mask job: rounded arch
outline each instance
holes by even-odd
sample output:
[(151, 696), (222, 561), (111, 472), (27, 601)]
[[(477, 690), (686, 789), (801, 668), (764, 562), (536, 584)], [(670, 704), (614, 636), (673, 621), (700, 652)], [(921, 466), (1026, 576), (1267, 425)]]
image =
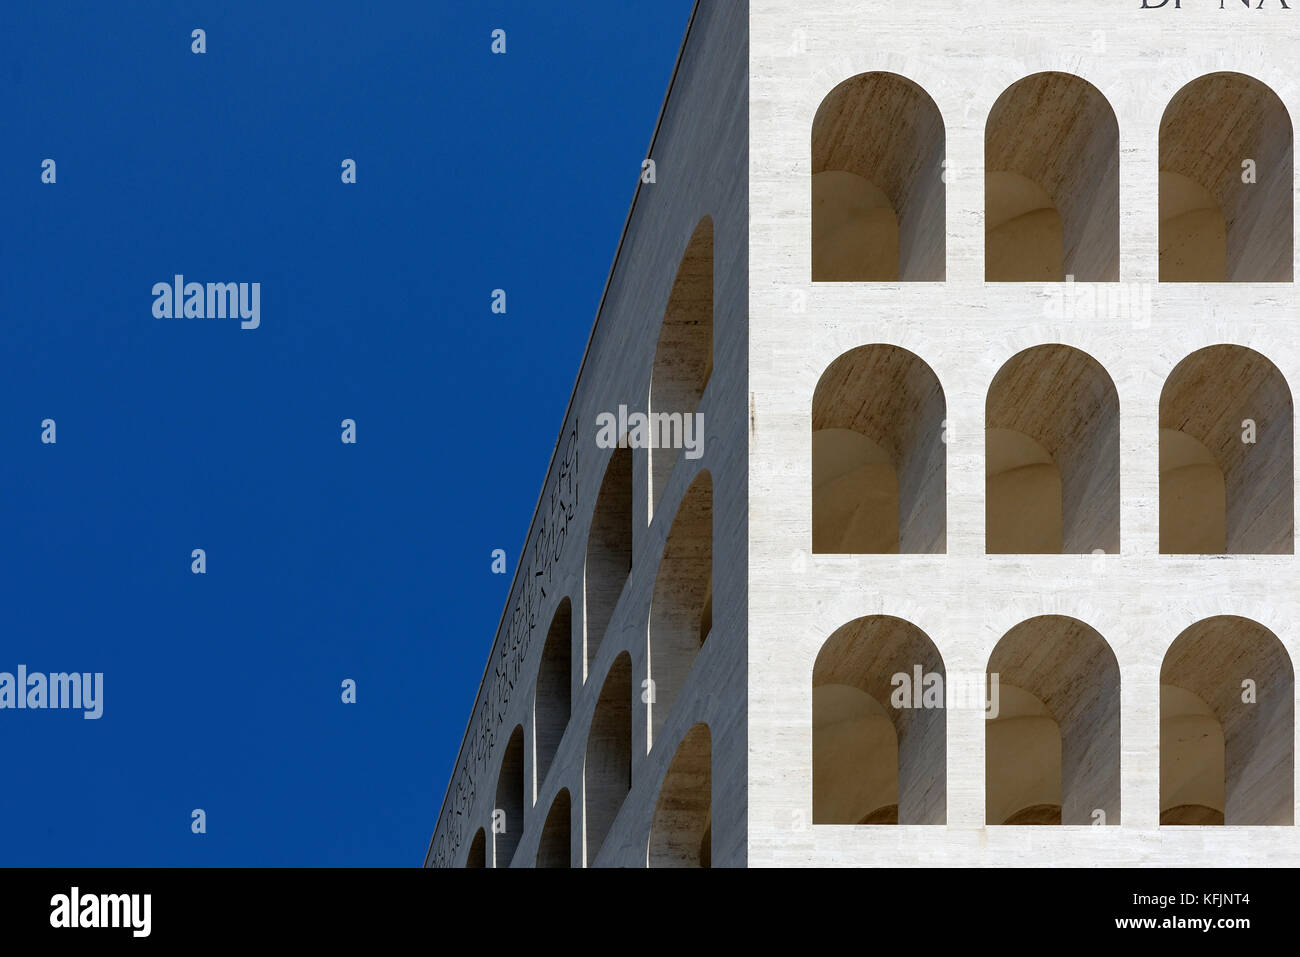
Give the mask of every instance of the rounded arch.
[(509, 867), (523, 832), (526, 797), (525, 793), (524, 760), (525, 737), (523, 726), (516, 726), (509, 739), (503, 756), (497, 782), (494, 815), (501, 814), (500, 820), (493, 823), (494, 867)]
[(595, 659), (600, 645), (632, 568), (633, 544), (633, 457), (631, 447), (613, 449), (597, 497), (589, 532), (585, 557), (583, 599), (584, 606), (583, 629), (585, 655), (583, 659), (583, 682)]
[(1168, 554), (1292, 554), (1294, 549), (1292, 396), (1285, 378), (1269, 359), (1244, 346), (1223, 344), (1201, 348), (1178, 363), (1167, 378), (1160, 397), (1160, 552)]
[(539, 667), (534, 699), (534, 795), (543, 784), (565, 732), (571, 715), (573, 642), (572, 637), (572, 607), (567, 595), (559, 604), (549, 627)]
[(697, 475), (685, 494), (673, 519), (659, 567), (651, 600), (648, 630), (648, 674), (653, 690), (649, 704), (649, 748), (653, 746), (712, 627), (713, 561), (713, 486), (711, 473), (704, 469)]
[(1160, 127), (1159, 162), (1159, 270), (1161, 282), (1289, 282), (1293, 280), (1293, 126), (1284, 103), (1270, 87), (1255, 78), (1236, 72), (1215, 72), (1192, 80), (1176, 93), (1164, 111)]
[(813, 729), (813, 824), (899, 823), (904, 824), (945, 824), (946, 815), (946, 724), (943, 657), (922, 629), (896, 616), (874, 615), (856, 619), (837, 629), (820, 648), (812, 673)]
[(986, 402), (986, 552), (991, 553), (1118, 553), (1120, 546), (1120, 503), (1119, 402), (1115, 384), (1102, 365), (1086, 352), (1063, 344), (1044, 344), (1020, 351), (1003, 365), (990, 384)]
[(687, 418), (697, 411), (713, 369), (714, 224), (711, 217), (705, 216), (697, 225), (681, 258), (662, 322), (652, 370), (648, 404), (652, 423), (668, 423), (666, 428), (661, 424), (657, 436), (661, 441), (652, 443), (648, 451), (650, 466), (650, 510), (652, 519), (685, 441), (685, 429), (694, 424)]
[(1224, 615), (1204, 619), (1188, 627), (1170, 645), (1161, 666), (1161, 734), (1160, 807), (1162, 824), (1202, 824), (1219, 822), (1229, 825), (1292, 825), (1294, 821), (1294, 672), (1287, 649), (1271, 630), (1248, 618)]
[(1068, 616), (1044, 615), (1021, 622), (1006, 633), (991, 652), (987, 668), (990, 706), (986, 727), (986, 824), (1095, 824), (1101, 810), (1105, 824), (1120, 824), (1120, 673), (1116, 657), (1105, 639), (1089, 625)]
[(819, 379), (812, 400), (812, 550), (816, 553), (942, 553), (946, 546), (946, 448), (944, 437), (946, 408), (943, 390), (932, 369), (916, 355), (896, 345), (873, 344), (858, 347), (833, 360)]
[(1119, 281), (1119, 134), (1116, 116), (1106, 97), (1088, 81), (1065, 72), (1039, 72), (1013, 83), (996, 99), (986, 123), (985, 146), (986, 281), (1064, 281), (1067, 275), (1081, 281)]
[(583, 775), (585, 864), (591, 867), (631, 788), (632, 742), (632, 668), (630, 654), (622, 651), (613, 662), (603, 684), (592, 719), (586, 748)]
[(545, 820), (539, 842), (536, 863), (537, 868), (569, 868), (571, 864), (571, 802), (569, 790), (562, 788), (555, 797)]
[(816, 111), (811, 135), (812, 277), (814, 281), (942, 281), (945, 277), (945, 188), (943, 177), (945, 130), (941, 113), (931, 97), (917, 83), (892, 72), (867, 72), (845, 80), (828, 93)]
[(487, 864), (486, 857), (486, 831), (480, 826), (472, 839), (468, 851), (465, 868), (486, 868)]
[(711, 734), (708, 724), (696, 723), (683, 737), (662, 782), (655, 808), (649, 837), (647, 861), (650, 867), (710, 867), (712, 855), (711, 842), (711, 812), (712, 784), (711, 761)]
[(993, 104), (984, 128), (984, 279), (990, 282), (1060, 282), (1070, 275), (1083, 282), (1114, 282), (1119, 280), (1119, 125), (1109, 101), (1093, 84), (1071, 73), (1048, 72), (1029, 75), (1007, 87)]

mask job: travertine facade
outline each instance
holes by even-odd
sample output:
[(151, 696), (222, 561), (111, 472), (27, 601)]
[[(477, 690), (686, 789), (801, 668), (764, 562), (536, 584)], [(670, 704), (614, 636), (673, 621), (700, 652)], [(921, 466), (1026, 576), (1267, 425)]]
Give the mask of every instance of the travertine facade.
[[(556, 796), (564, 789), (571, 865), (1294, 864), (1300, 861), (1295, 827), (1293, 661), (1298, 651), (1291, 382), (1300, 381), (1300, 336), (1295, 331), (1292, 130), (1300, 13), (1273, 2), (1183, 0), (1144, 10), (1142, 0), (913, 0), (911, 3), (700, 0), (649, 152), (656, 182), (639, 186), (483, 688), (428, 853), (429, 865), (566, 862), (546, 854)], [(687, 317), (669, 338), (690, 347), (699, 291), (671, 304), (703, 217), (712, 220), (712, 365), (698, 408), (706, 423), (702, 458), (676, 457), (656, 507), (658, 468), (644, 449), (625, 451), (605, 498), (606, 467), (620, 458), (594, 441), (596, 415), (654, 405), (650, 376), (674, 315)], [(535, 701), (547, 630), (565, 597), (571, 602), (571, 713), (547, 775), (535, 773)], [(1004, 681), (1005, 724), (989, 721), (978, 706), (910, 716), (887, 696), (898, 674), (941, 675), (952, 688)], [(601, 636), (584, 610), (601, 608), (605, 568), (620, 566), (619, 467), (631, 480), (631, 569)], [(514, 728), (522, 728), (523, 829), (514, 839), (492, 832)], [(897, 754), (896, 766), (849, 774), (869, 754)], [(630, 736), (630, 785), (619, 792), (623, 737)], [(986, 282), (986, 267), (1045, 278)], [(1216, 765), (1192, 740), (1221, 740)], [(985, 522), (1045, 523), (1042, 534)], [(1026, 761), (1048, 771), (1015, 778)]]

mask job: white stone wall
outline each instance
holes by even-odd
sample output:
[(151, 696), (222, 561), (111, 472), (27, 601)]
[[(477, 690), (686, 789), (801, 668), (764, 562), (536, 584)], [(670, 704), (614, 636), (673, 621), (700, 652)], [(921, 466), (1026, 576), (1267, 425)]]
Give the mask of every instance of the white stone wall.
[[(1182, 0), (1182, 9), (1141, 10), (1139, 0), (876, 0), (752, 0), (750, 14), (750, 185), (748, 855), (751, 865), (1300, 864), (1300, 839), (1295, 828), (1159, 828), (1159, 674), (1165, 650), (1184, 628), (1209, 615), (1232, 614), (1253, 618), (1280, 636), (1294, 661), (1300, 654), (1296, 556), (1171, 557), (1158, 555), (1158, 402), (1165, 378), (1179, 360), (1200, 347), (1224, 342), (1248, 346), (1270, 358), (1293, 385), (1300, 383), (1297, 293), (1292, 284), (1157, 285), (1157, 135), (1164, 106), (1184, 84), (1210, 71), (1237, 70), (1265, 82), (1300, 116), (1299, 9), (1242, 9), (1237, 0)], [(1115, 827), (985, 828), (984, 822), (984, 726), (979, 711), (948, 713), (947, 827), (812, 827), (811, 673), (819, 647), (837, 627), (861, 615), (896, 614), (924, 629), (942, 653), (948, 673), (982, 674), (998, 638), (1023, 619), (1049, 612), (1073, 616), (1095, 627), (1114, 649), (1122, 676), (1122, 825)], [(994, 100), (1011, 82), (1044, 69), (1074, 72), (1107, 96), (1120, 124), (1121, 281), (1147, 285), (1150, 316), (1052, 318), (1048, 286), (983, 283), (983, 125)], [(813, 284), (810, 280), (810, 130), (819, 103), (834, 86), (855, 74), (875, 70), (894, 71), (919, 83), (939, 105), (948, 132), (947, 282), (900, 284)], [(1001, 364), (1023, 348), (1053, 341), (1083, 349), (1103, 364), (1117, 385), (1121, 408), (1121, 554), (1104, 556), (988, 556), (984, 554), (984, 406), (987, 388)], [(811, 556), (810, 403), (819, 375), (843, 351), (875, 341), (905, 347), (931, 365), (946, 393), (949, 434), (946, 555)]]

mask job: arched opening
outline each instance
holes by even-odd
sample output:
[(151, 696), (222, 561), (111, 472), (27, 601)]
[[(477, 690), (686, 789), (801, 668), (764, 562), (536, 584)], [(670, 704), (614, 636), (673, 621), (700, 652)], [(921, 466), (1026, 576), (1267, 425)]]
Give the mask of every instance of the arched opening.
[(986, 722), (986, 824), (1060, 824), (1062, 819), (1062, 736), (1058, 723), (1041, 699), (1024, 689), (1004, 682), (999, 687), (999, 711), (997, 717)]
[(1227, 223), (1218, 202), (1211, 192), (1184, 174), (1162, 169), (1159, 175), (1159, 279), (1164, 282), (1227, 282)]
[(587, 543), (584, 583), (584, 626), (585, 670), (590, 669), (631, 570), (633, 549), (633, 461), (631, 448), (618, 448), (612, 452), (597, 499)]
[(1241, 73), (1219, 72), (1203, 76), (1185, 85), (1170, 101), (1161, 121), (1159, 153), (1159, 273), (1161, 282), (1290, 282), (1293, 278), (1293, 140), (1291, 119), (1281, 99), (1265, 84)]
[(838, 357), (824, 372), (814, 392), (812, 407), (812, 550), (816, 553), (942, 553), (946, 546), (944, 393), (932, 370), (919, 357), (897, 346), (875, 344), (858, 347)]
[(1226, 491), (1224, 474), (1210, 450), (1196, 438), (1175, 429), (1161, 428), (1159, 442), (1161, 552), (1176, 554), (1217, 554), (1226, 552)]
[(988, 670), (991, 707), (986, 724), (986, 821), (987, 825), (1120, 824), (1120, 676), (1117, 660), (1106, 641), (1090, 626), (1068, 616), (1039, 616), (1018, 624), (1004, 635), (990, 656)]
[(1271, 631), (1250, 619), (1234, 616), (1217, 616), (1199, 621), (1181, 633), (1166, 652), (1161, 671), (1161, 732), (1160, 799), (1161, 824), (1288, 825), (1294, 824), (1294, 681), (1292, 663), (1284, 646)]
[(1160, 689), (1161, 825), (1223, 825), (1224, 820), (1226, 772), (1225, 765), (1226, 750), (1223, 728), (1211, 707), (1196, 694), (1173, 685), (1162, 684)]
[(466, 868), (486, 868), (486, 836), (484, 828), (479, 828), (471, 841), (466, 862)]
[(536, 865), (539, 868), (569, 868), (571, 864), (571, 803), (569, 791), (561, 788), (553, 801), (545, 821), (539, 843)]
[(681, 259), (663, 320), (653, 366), (648, 404), (650, 412), (652, 446), (649, 450), (651, 518), (655, 514), (672, 471), (683, 447), (685, 430), (691, 423), (686, 418), (696, 413), (712, 371), (713, 355), (714, 230), (712, 219), (706, 216), (698, 224)]
[(1025, 78), (1009, 86), (992, 106), (986, 126), (985, 150), (986, 188), (986, 282), (1059, 282), (1072, 275), (1078, 281), (1119, 281), (1119, 126), (1111, 106), (1098, 89), (1080, 77), (1060, 72), (1042, 72)]
[(670, 712), (712, 625), (713, 536), (712, 479), (709, 472), (703, 471), (697, 475), (681, 501), (666, 542), (652, 596), (648, 628), (649, 656), (648, 670), (652, 691), (649, 703), (650, 747), (654, 743)]
[(623, 652), (615, 660), (606, 678), (596, 705), (587, 744), (584, 769), (584, 812), (586, 865), (590, 866), (594, 861), (631, 787), (632, 728), (631, 723), (632, 696), (631, 659), (627, 652)]
[(859, 687), (839, 684), (825, 684), (813, 688), (814, 731), (814, 823), (898, 824), (898, 736), (887, 700), (883, 703)]
[(1006, 171), (986, 171), (986, 247), (985, 252), (986, 282), (1062, 282), (1066, 273), (1064, 262), (1064, 229), (1061, 216), (1052, 198), (1042, 187), (1022, 174)]
[(986, 551), (990, 554), (1013, 553), (1118, 553), (1120, 545), (1119, 401), (1114, 383), (1103, 367), (1087, 353), (1062, 344), (1047, 344), (1023, 350), (1003, 365), (990, 386), (986, 403)]
[(522, 726), (517, 726), (511, 735), (504, 754), (497, 782), (493, 827), (494, 867), (508, 867), (521, 838), (524, 825), (525, 791), (524, 770), (524, 734)]
[(571, 712), (572, 613), (570, 601), (567, 597), (562, 600), (553, 617), (546, 639), (539, 668), (534, 703), (535, 788), (541, 787), (551, 766), (568, 724)]
[(869, 72), (850, 78), (831, 91), (819, 106), (812, 128), (812, 281), (942, 281), (945, 277), (945, 188), (943, 178), (945, 135), (942, 117), (933, 100), (916, 83), (891, 72)]
[(708, 724), (700, 723), (693, 726), (682, 740), (665, 776), (656, 805), (648, 844), (648, 864), (652, 867), (711, 867), (711, 738)]
[(819, 651), (813, 670), (813, 824), (944, 824), (946, 817), (946, 728), (943, 660), (925, 632), (901, 619), (880, 615), (859, 618), (836, 630)]
[(988, 427), (986, 431), (986, 552), (990, 554), (1017, 553), (1063, 553), (1062, 482), (1060, 472), (1053, 455), (1041, 444), (1021, 431)]
[(1162, 390), (1159, 415), (1160, 521), (1160, 551), (1164, 554), (1293, 554), (1293, 463), (1292, 398), (1282, 373), (1265, 356), (1239, 345), (1215, 345), (1194, 352), (1173, 368)]

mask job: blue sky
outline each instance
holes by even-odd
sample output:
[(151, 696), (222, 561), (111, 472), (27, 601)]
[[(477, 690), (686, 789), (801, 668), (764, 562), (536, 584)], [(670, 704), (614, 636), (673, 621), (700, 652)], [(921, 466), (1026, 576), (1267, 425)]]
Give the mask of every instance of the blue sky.
[[(630, 5), (605, 2), (259, 2), (74, 4), (8, 1), (0, 10), (0, 85), (5, 149), (0, 150), (0, 428), (1, 670), (103, 672), (103, 718), (93, 722), (72, 711), (0, 710), (0, 866), (416, 865), (421, 863), (510, 582), (490, 572), (491, 549), (506, 548), (513, 573), (692, 3), (687, 0)], [(179, 272), (189, 281), (261, 283), (261, 327), (242, 331), (237, 320), (154, 319), (151, 288)], [(507, 55), (490, 54), (490, 32), (507, 30)], [(357, 421), (357, 444), (339, 441), (343, 418)], [(507, 290), (507, 315), (490, 312), (494, 288)], [(344, 158), (357, 161), (357, 184), (339, 182)], [(339, 701), (344, 678), (357, 681), (357, 704)], [(207, 574), (191, 574), (193, 548), (207, 552)], [(206, 811), (207, 834), (190, 833), (194, 808)], [(205, 29), (207, 53), (191, 53), (192, 29)], [(40, 442), (43, 419), (56, 420), (57, 443)], [(41, 183), (43, 159), (56, 160), (57, 183)]]

